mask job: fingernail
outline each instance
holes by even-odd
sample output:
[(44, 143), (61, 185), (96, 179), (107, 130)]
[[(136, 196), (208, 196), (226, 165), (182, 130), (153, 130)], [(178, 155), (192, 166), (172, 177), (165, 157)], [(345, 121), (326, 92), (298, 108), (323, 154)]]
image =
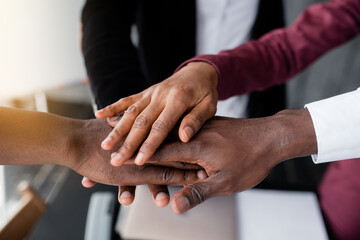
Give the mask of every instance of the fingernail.
[(188, 142), (192, 136), (193, 132), (194, 132), (192, 128), (188, 126), (186, 126), (183, 131), (183, 133), (185, 137), (187, 140)]
[(122, 116), (118, 115), (120, 116), (116, 115), (108, 119), (111, 121), (116, 122), (114, 121), (119, 121), (121, 117)]
[(119, 200), (119, 202), (123, 203), (124, 204), (128, 204), (127, 200), (131, 199), (132, 198), (132, 194), (128, 191), (123, 191), (125, 192), (121, 193)]
[(141, 153), (138, 153), (136, 158), (134, 162), (136, 163), (134, 164), (141, 165), (143, 162), (144, 158), (144, 154), (140, 152)]
[(102, 113), (103, 111), (103, 109), (98, 110), (95, 114), (96, 116)]
[(111, 155), (111, 158), (114, 158), (116, 156), (117, 152), (113, 152)]
[(87, 185), (88, 179), (87, 178), (83, 178), (82, 181), (82, 185)]
[(204, 170), (200, 170), (198, 171), (197, 172), (197, 177), (201, 180), (203, 180), (207, 178), (207, 175), (205, 171)]
[(179, 197), (174, 200), (176, 209), (177, 211), (177, 213), (183, 213), (189, 210), (190, 208), (190, 204), (188, 199), (182, 196), (180, 197)]
[(114, 166), (116, 166), (120, 165), (121, 160), (122, 156), (120, 153), (116, 153), (112, 158), (111, 160), (111, 164)]
[(121, 199), (125, 199), (133, 197), (132, 196), (132, 195), (129, 191), (126, 191), (122, 192), (122, 193), (120, 197)]
[(167, 199), (168, 199), (168, 194), (167, 194), (163, 192), (159, 192), (156, 196), (155, 200), (157, 201), (161, 201)]
[(107, 137), (102, 143), (103, 146), (106, 146), (110, 144), (111, 142), (111, 138)]

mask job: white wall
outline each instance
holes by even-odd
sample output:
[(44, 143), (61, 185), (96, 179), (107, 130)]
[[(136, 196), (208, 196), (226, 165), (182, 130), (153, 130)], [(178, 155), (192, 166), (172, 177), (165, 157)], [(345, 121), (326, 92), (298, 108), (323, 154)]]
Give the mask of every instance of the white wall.
[(0, 98), (5, 98), (23, 94), (31, 93), (40, 89), (46, 89), (74, 82), (79, 81), (84, 77), (85, 72), (79, 46), (78, 32), (79, 28), (80, 14), (84, 0), (0, 0)]

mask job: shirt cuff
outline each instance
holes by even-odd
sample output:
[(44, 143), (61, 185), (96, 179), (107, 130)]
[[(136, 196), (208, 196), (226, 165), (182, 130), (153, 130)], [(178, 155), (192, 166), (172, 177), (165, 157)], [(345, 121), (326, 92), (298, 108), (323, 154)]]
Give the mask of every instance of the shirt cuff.
[(318, 153), (312, 156), (314, 163), (321, 163), (360, 157), (360, 87), (358, 90), (330, 98), (305, 105), (305, 107), (309, 110), (313, 123), (317, 140)]

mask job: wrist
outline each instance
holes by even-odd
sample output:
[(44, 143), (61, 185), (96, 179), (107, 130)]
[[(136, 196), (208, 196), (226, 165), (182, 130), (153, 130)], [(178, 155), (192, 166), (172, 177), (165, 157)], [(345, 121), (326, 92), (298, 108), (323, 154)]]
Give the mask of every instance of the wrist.
[(307, 109), (300, 109), (296, 110), (285, 110), (278, 113), (272, 116), (274, 123), (278, 133), (277, 142), (279, 153), (281, 156), (281, 161), (293, 158), (305, 156), (317, 153), (317, 143), (316, 136), (314, 128), (311, 117)]
[(66, 124), (71, 127), (63, 134), (66, 136), (63, 136), (65, 142), (64, 144), (65, 148), (64, 151), (65, 156), (61, 157), (61, 159), (56, 164), (65, 166), (72, 169), (75, 169), (77, 165), (81, 162), (85, 144), (85, 130), (88, 120), (73, 120), (72, 118), (71, 123)]
[(186, 68), (191, 69), (198, 72), (203, 75), (204, 74), (206, 75), (204, 79), (210, 80), (211, 81), (213, 86), (217, 87), (219, 78), (218, 73), (215, 67), (211, 64), (207, 62), (203, 61), (192, 61), (194, 62), (190, 62), (185, 65)]
[(101, 143), (111, 131), (112, 127), (107, 124), (106, 120), (100, 120), (94, 119), (90, 120), (77, 120), (73, 125), (73, 131), (68, 138), (67, 145), (69, 150), (68, 155), (67, 161), (62, 164), (76, 171), (90, 158), (97, 156), (98, 158), (103, 157), (103, 155), (109, 155), (108, 157), (110, 160), (110, 153), (102, 149), (101, 148)]

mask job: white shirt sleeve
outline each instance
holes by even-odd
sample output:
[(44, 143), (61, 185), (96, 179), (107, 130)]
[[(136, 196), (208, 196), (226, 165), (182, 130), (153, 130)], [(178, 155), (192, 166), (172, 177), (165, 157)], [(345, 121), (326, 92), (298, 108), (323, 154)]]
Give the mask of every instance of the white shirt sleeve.
[(305, 106), (309, 111), (313, 122), (317, 140), (318, 152), (317, 154), (312, 156), (314, 163), (321, 163), (356, 158), (360, 158), (360, 88), (355, 91), (305, 105)]

